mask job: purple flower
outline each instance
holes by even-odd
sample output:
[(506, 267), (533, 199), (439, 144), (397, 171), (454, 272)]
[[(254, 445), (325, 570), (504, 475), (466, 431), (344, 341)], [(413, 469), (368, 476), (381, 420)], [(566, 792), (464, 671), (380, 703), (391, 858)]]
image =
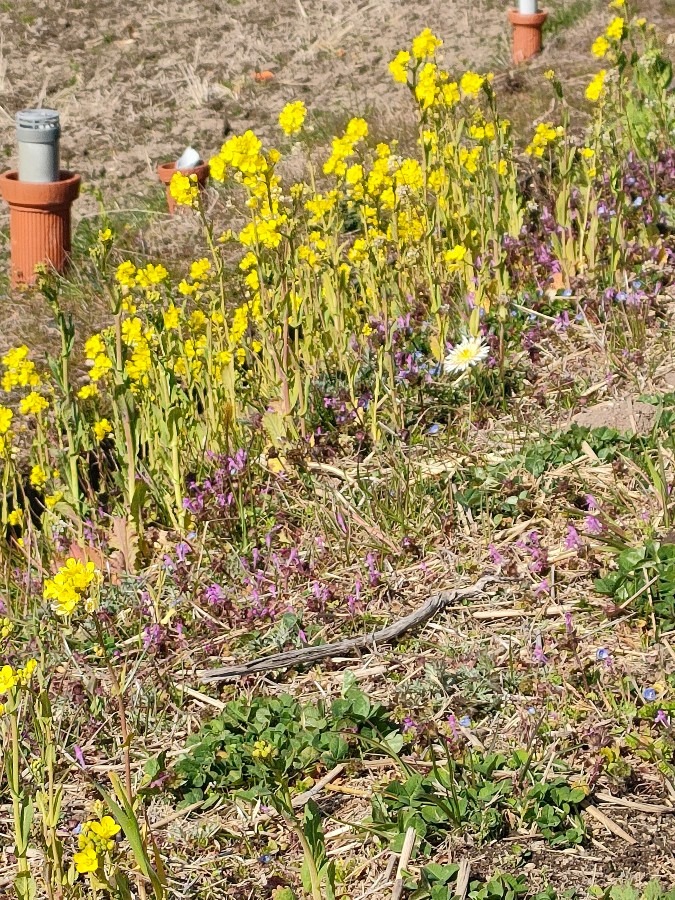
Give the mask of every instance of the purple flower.
[(603, 525), (597, 517), (593, 515), (586, 516), (584, 526), (587, 533), (593, 535), (598, 535), (602, 533), (603, 529)]
[(536, 637), (535, 646), (533, 653), (533, 658), (535, 662), (542, 665), (546, 665), (548, 661), (543, 650), (542, 639), (540, 635)]
[(409, 715), (404, 718), (403, 725), (403, 729), (404, 733), (413, 730), (417, 728), (417, 723)]
[(176, 558), (179, 564), (185, 562), (187, 557), (192, 551), (191, 546), (184, 541), (182, 541), (177, 544), (175, 548)]
[(567, 611), (564, 613), (564, 617), (566, 632), (568, 634), (573, 634), (574, 630), (573, 621), (571, 612)]
[(583, 546), (582, 541), (575, 527), (571, 525), (567, 525), (567, 534), (565, 538), (565, 547), (569, 550), (579, 550)]
[(490, 558), (493, 564), (499, 566), (503, 565), (505, 562), (505, 558), (496, 547), (493, 543), (490, 543), (488, 549)]
[(669, 716), (665, 710), (659, 709), (655, 717), (655, 724), (659, 724), (665, 727), (670, 727), (670, 721)]
[(224, 601), (225, 597), (224, 591), (220, 585), (216, 583), (213, 583), (206, 588), (204, 592), (204, 598), (209, 605), (219, 605)]
[(596, 659), (599, 661), (606, 661), (610, 659), (610, 653), (606, 648), (602, 647), (596, 651)]
[(144, 649), (148, 650), (154, 645), (159, 644), (162, 638), (162, 629), (160, 625), (155, 623), (155, 624), (145, 627), (143, 631), (142, 640)]
[(598, 510), (599, 508), (598, 504), (595, 498), (592, 494), (586, 494), (584, 499), (586, 504), (587, 509), (592, 511), (594, 510)]
[(86, 769), (86, 764), (82, 750), (79, 745), (74, 745), (74, 755), (76, 760), (78, 764), (82, 769)]
[(535, 596), (539, 596), (542, 594), (549, 594), (551, 589), (548, 579), (545, 578), (535, 586), (533, 592)]

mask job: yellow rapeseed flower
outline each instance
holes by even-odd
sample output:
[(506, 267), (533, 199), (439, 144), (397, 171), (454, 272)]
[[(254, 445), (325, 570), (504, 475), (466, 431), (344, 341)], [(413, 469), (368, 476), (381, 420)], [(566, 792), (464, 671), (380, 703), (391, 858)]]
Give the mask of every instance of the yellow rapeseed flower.
[(111, 433), (113, 429), (111, 424), (107, 418), (103, 418), (94, 423), (92, 429), (97, 442), (100, 443), (107, 435)]
[(623, 38), (625, 26), (624, 20), (622, 17), (616, 16), (610, 23), (605, 32), (607, 38), (613, 41), (619, 41)]
[(31, 484), (35, 487), (40, 488), (44, 486), (48, 479), (48, 475), (40, 465), (37, 464), (32, 467), (29, 479)]
[(35, 391), (32, 391), (20, 401), (20, 412), (24, 415), (38, 415), (48, 408), (49, 404), (47, 400)]
[(16, 527), (22, 524), (23, 518), (23, 511), (19, 509), (15, 509), (8, 513), (7, 520), (9, 525)]
[(429, 28), (425, 28), (412, 42), (412, 52), (414, 57), (419, 60), (428, 58), (433, 55), (438, 48), (441, 47), (443, 42), (433, 34)]
[(466, 96), (476, 96), (480, 91), (483, 86), (485, 79), (477, 73), (471, 71), (467, 71), (462, 76), (460, 83), (461, 92)]
[(17, 685), (17, 677), (15, 672), (10, 665), (4, 665), (0, 670), (0, 693), (6, 693)]
[(399, 83), (406, 84), (408, 79), (408, 68), (411, 58), (411, 54), (407, 51), (401, 50), (389, 64), (389, 70), (394, 80)]
[(45, 496), (45, 505), (48, 510), (53, 509), (60, 501), (63, 497), (63, 492), (59, 491)]
[(92, 843), (87, 843), (83, 849), (73, 855), (73, 859), (77, 872), (81, 874), (93, 873), (98, 869), (99, 863), (97, 853)]
[(13, 417), (13, 411), (9, 408), (4, 406), (0, 406), (0, 435), (6, 434), (10, 429)]
[(92, 383), (93, 384), (86, 384), (78, 391), (77, 395), (79, 399), (88, 399), (98, 395), (99, 391), (97, 385)]
[(176, 171), (172, 177), (169, 187), (170, 194), (177, 204), (190, 207), (194, 207), (198, 204), (199, 196), (199, 188), (197, 176), (193, 173), (189, 175)]
[(597, 58), (603, 58), (607, 53), (611, 45), (605, 36), (601, 35), (596, 38), (592, 45), (591, 50), (592, 54)]
[(307, 110), (303, 101), (296, 101), (286, 104), (279, 114), (279, 127), (289, 136), (295, 134), (300, 131), (306, 118)]
[(603, 69), (598, 72), (593, 78), (587, 87), (585, 93), (587, 99), (592, 102), (597, 102), (603, 94), (607, 72)]
[(115, 277), (118, 283), (123, 286), (129, 288), (133, 287), (135, 283), (136, 267), (130, 260), (126, 260), (119, 264), (116, 270)]

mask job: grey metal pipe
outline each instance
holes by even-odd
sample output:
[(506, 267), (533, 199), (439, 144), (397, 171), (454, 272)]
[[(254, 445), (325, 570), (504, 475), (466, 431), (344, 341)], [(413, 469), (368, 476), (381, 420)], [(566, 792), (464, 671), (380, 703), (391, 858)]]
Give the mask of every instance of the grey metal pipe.
[(18, 146), (18, 181), (37, 183), (46, 183), (60, 181), (60, 159), (59, 150), (60, 128), (59, 114), (56, 110), (46, 109), (27, 109), (16, 113), (16, 131)]

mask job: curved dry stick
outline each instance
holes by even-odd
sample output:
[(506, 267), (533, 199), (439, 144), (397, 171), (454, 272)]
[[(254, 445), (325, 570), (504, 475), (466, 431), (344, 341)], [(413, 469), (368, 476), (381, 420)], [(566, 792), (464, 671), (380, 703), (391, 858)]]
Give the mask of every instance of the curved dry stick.
[(487, 583), (497, 580), (491, 575), (485, 575), (470, 587), (440, 592), (432, 596), (420, 607), (408, 615), (377, 631), (341, 641), (298, 649), (251, 660), (243, 664), (215, 669), (202, 670), (197, 674), (202, 682), (206, 683), (300, 665), (311, 664), (335, 656), (349, 655), (358, 650), (375, 650), (378, 645), (392, 642), (409, 630), (431, 618), (441, 609), (458, 599), (468, 596), (482, 593)]

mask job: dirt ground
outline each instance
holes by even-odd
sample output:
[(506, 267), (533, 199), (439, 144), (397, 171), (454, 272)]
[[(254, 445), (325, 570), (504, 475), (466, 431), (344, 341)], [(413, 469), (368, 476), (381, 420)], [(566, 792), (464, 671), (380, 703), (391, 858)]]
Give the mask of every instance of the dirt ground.
[[(160, 0), (146, 5), (133, 2), (99, 3), (91, 0), (1, 1), (0, 6), (0, 168), (15, 164), (14, 114), (20, 108), (40, 105), (58, 108), (63, 118), (62, 162), (102, 189), (108, 201), (146, 191), (155, 184), (154, 164), (177, 155), (191, 142), (207, 157), (218, 150), (225, 132), (252, 128), (269, 140), (280, 140), (274, 119), (288, 99), (303, 98), (311, 111), (309, 123), (316, 144), (325, 143), (346, 115), (361, 114), (384, 130), (412, 114), (406, 91), (391, 81), (386, 62), (424, 26), (429, 26), (444, 39), (444, 59), (448, 68), (505, 71), (509, 66), (509, 32), (505, 4), (476, 0), (471, 4), (455, 0), (284, 0), (280, 3), (253, 0)], [(603, 3), (574, 0), (550, 0), (552, 30), (534, 70), (560, 64), (582, 78), (595, 67), (587, 47), (606, 16)], [(668, 32), (675, 27), (675, 5), (665, 1), (652, 10)], [(510, 91), (524, 92), (521, 75), (507, 78)], [(255, 80), (255, 72), (273, 73), (268, 81)]]

